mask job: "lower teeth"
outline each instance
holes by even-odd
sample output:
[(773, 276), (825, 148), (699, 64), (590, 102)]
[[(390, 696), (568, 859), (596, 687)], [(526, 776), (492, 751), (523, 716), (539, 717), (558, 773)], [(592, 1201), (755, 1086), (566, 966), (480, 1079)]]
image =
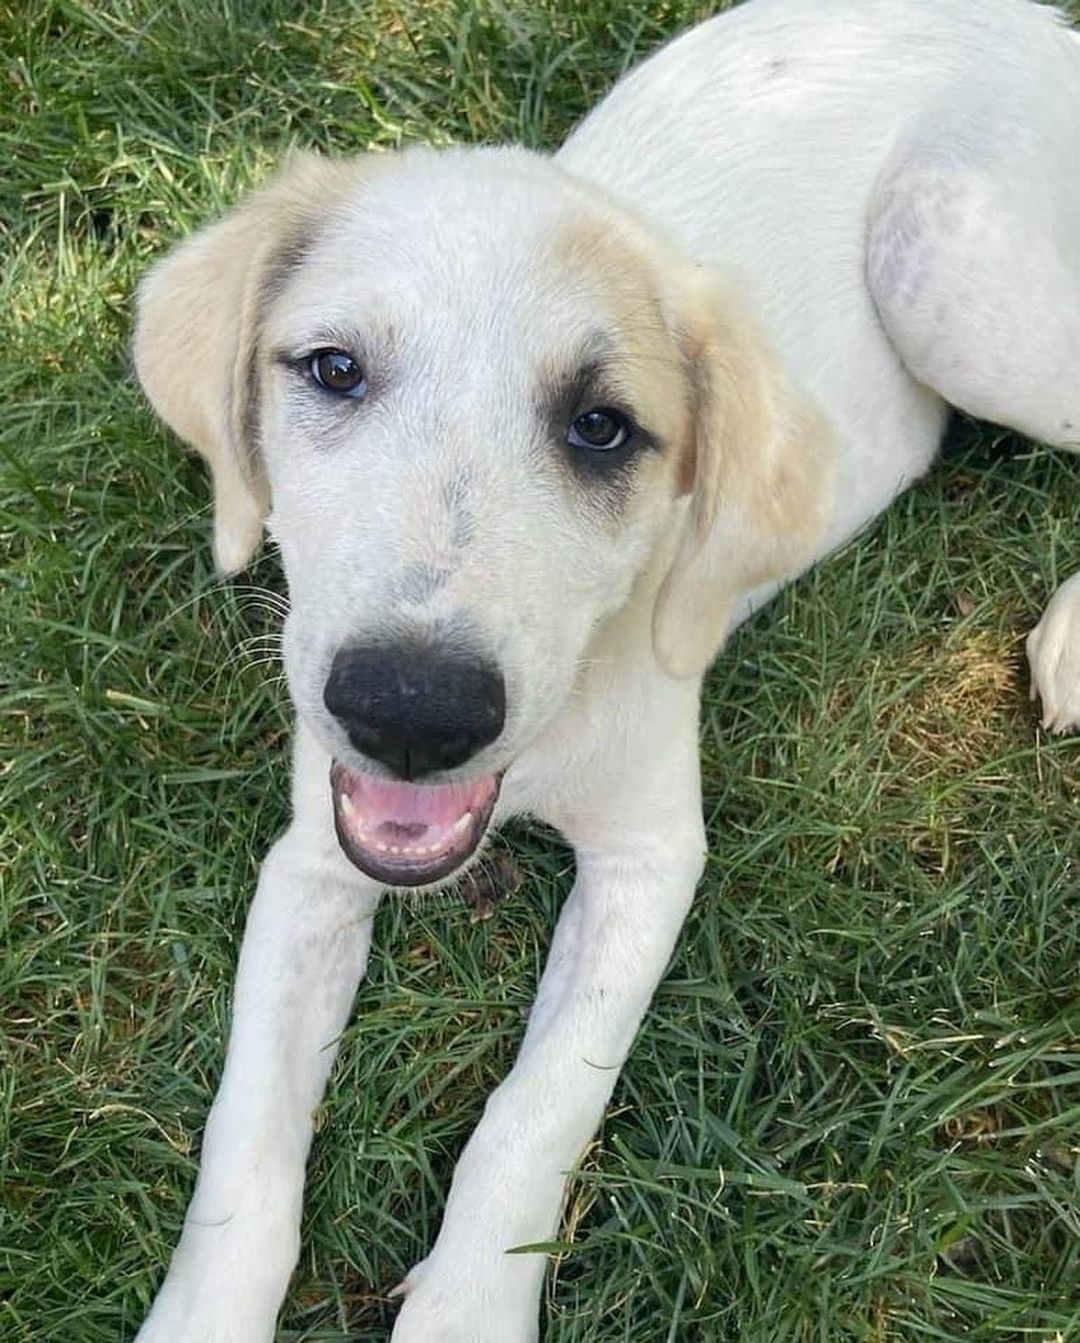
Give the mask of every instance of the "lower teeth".
[(342, 815), (349, 821), (350, 827), (359, 843), (376, 852), (397, 857), (422, 859), (436, 856), (447, 851), (451, 840), (463, 836), (475, 819), (471, 809), (465, 812), (455, 823), (447, 839), (440, 843), (424, 846), (404, 846), (385, 843), (364, 832), (361, 826), (362, 818), (352, 797), (343, 790), (339, 795), (339, 803)]

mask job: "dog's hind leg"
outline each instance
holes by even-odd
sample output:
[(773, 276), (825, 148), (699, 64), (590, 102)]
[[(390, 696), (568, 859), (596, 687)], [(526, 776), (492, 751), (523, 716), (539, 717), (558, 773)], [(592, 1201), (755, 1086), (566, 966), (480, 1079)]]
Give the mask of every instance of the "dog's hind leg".
[(882, 325), (909, 372), (956, 407), (979, 418), (1007, 426), (1041, 442), (1080, 452), (1080, 53), (1078, 49), (1072, 140), (1059, 144), (1035, 145), (1029, 130), (1008, 154), (1000, 143), (978, 152), (957, 126), (951, 136), (946, 121), (939, 118), (900, 145), (881, 175), (871, 204), (867, 256), (868, 280)]
[[(1021, 90), (996, 88), (976, 99), (969, 94), (919, 121), (897, 144), (877, 183), (868, 217), (867, 278), (883, 326), (908, 371), (960, 410), (1013, 429), (1052, 446), (1080, 452), (1080, 48), (1062, 34), (1063, 50), (1057, 54), (1072, 79), (1056, 79), (1053, 69)], [(1080, 726), (1080, 582), (1071, 581), (1060, 588), (1027, 644), (1034, 692), (1043, 698), (1044, 726), (1056, 731)]]

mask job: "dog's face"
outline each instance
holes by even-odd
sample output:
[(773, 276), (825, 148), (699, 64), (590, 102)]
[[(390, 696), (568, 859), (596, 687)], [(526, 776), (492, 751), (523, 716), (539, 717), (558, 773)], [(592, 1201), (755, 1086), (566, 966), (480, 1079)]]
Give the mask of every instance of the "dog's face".
[[(292, 611), (286, 627), (286, 666), (296, 707), (343, 766), (335, 776), (340, 828), (365, 866), (396, 882), (402, 857), (420, 878), (457, 861), (478, 839), (498, 779), (565, 703), (591, 633), (622, 603), (652, 552), (687, 447), (686, 370), (653, 277), (628, 242), (604, 234), (575, 207), (570, 188), (552, 193), (551, 178), (492, 155), (464, 175), (457, 157), (422, 154), (375, 176), (321, 223), (276, 285), (263, 317), (259, 356), (261, 449), (273, 506), (268, 520), (289, 577)], [(424, 790), (374, 782), (374, 776), (428, 784)], [(412, 806), (433, 801), (447, 810), (413, 816)], [(441, 825), (461, 826), (457, 842), (444, 844)], [(461, 781), (454, 792), (431, 793), (430, 784)], [(516, 208), (500, 207), (511, 176)], [(368, 834), (374, 812), (383, 828)]]
[[(701, 421), (714, 415), (715, 380), (754, 382), (728, 391), (727, 427), (758, 417), (753, 433), (776, 436), (767, 361), (729, 339), (716, 365), (716, 311), (701, 304), (702, 279), (628, 215), (542, 159), (516, 151), (420, 153), (341, 166), (304, 159), (243, 210), (189, 242), (152, 274), (143, 292), (136, 352), (140, 375), (159, 411), (206, 455), (216, 476), (218, 557), (229, 568), (245, 561), (263, 512), (281, 552), (292, 601), (285, 642), (288, 679), (296, 707), (333, 758), (332, 788), (339, 839), (354, 863), (388, 884), (427, 884), (460, 867), (480, 842), (504, 773), (567, 703), (595, 632), (621, 610), (659, 555), (675, 553), (667, 538), (695, 480), (698, 508), (666, 586), (667, 624), (682, 627), (703, 576), (690, 574), (715, 523), (720, 486), (704, 479), (732, 472), (731, 460), (710, 466)], [(753, 530), (756, 512), (776, 507), (776, 475), (728, 514), (729, 531)], [(706, 657), (722, 634), (712, 609), (703, 616)]]

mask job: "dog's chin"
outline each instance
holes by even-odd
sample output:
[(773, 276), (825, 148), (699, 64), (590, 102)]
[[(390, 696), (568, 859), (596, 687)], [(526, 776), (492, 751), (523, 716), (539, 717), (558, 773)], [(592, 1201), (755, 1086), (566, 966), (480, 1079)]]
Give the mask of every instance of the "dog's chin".
[(462, 782), (434, 786), (387, 780), (355, 771), (335, 759), (329, 772), (336, 834), (344, 855), (364, 874), (390, 887), (418, 887), (435, 885), (462, 869), (480, 846), (488, 828), (501, 784), (501, 775), (488, 775)]

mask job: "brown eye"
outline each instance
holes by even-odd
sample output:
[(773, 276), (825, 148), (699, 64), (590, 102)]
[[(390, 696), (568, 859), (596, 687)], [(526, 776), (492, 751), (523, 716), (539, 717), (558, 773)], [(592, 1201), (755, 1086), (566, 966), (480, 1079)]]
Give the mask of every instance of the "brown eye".
[(631, 427), (625, 416), (610, 408), (595, 408), (583, 414), (573, 421), (568, 431), (567, 442), (572, 447), (599, 452), (611, 452), (623, 446), (631, 436)]
[(308, 369), (315, 382), (321, 387), (332, 392), (358, 399), (366, 395), (367, 385), (362, 367), (347, 352), (336, 349), (322, 349), (314, 352), (309, 358)]

